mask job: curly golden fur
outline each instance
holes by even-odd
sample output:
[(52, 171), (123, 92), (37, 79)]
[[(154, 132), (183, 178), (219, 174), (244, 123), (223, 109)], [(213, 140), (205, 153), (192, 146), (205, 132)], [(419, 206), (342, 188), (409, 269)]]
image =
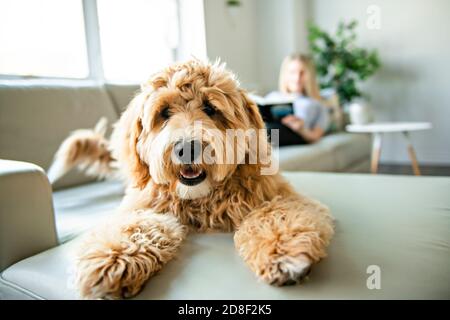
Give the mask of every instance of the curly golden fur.
[(101, 178), (112, 176), (115, 169), (112, 167), (113, 163), (110, 151), (108, 148), (109, 143), (105, 136), (107, 125), (107, 118), (101, 118), (98, 122), (93, 130), (87, 129), (83, 129), (75, 130), (61, 145), (55, 155), (52, 165), (48, 170), (48, 178), (52, 184), (75, 166), (89, 175)]
[[(137, 294), (147, 280), (175, 255), (188, 231), (235, 231), (235, 245), (239, 254), (261, 280), (274, 285), (292, 284), (300, 281), (309, 272), (310, 266), (326, 256), (326, 249), (333, 234), (333, 227), (328, 208), (318, 202), (297, 194), (280, 174), (263, 175), (260, 170), (267, 165), (259, 157), (255, 163), (248, 163), (249, 153), (238, 153), (234, 163), (220, 162), (190, 164), (189, 170), (202, 173), (206, 178), (198, 185), (184, 184), (180, 175), (187, 165), (175, 163), (171, 155), (179, 139), (200, 139), (203, 146), (211, 146), (217, 159), (223, 159), (227, 154), (224, 140), (208, 136), (208, 132), (215, 130), (224, 133), (227, 129), (242, 130), (264, 130), (264, 124), (257, 107), (240, 87), (234, 75), (221, 64), (211, 64), (193, 60), (171, 66), (151, 78), (132, 101), (115, 126), (110, 143), (111, 156), (127, 183), (126, 195), (116, 215), (107, 226), (100, 227), (87, 236), (78, 256), (77, 273), (77, 287), (84, 298), (109, 298), (128, 297)], [(247, 150), (252, 144), (246, 136), (244, 141), (233, 143), (232, 148), (238, 151)], [(270, 152), (270, 145), (265, 134), (258, 142)], [(202, 122), (202, 138), (194, 128), (194, 122)]]

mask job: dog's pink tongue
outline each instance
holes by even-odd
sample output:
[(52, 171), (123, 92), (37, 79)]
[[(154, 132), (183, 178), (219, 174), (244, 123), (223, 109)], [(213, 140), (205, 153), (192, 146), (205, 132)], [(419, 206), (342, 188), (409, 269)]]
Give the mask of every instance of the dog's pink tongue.
[(198, 176), (202, 173), (201, 172), (200, 170), (194, 170), (194, 169), (190, 167), (186, 167), (186, 168), (181, 169), (181, 173), (184, 177), (189, 178), (193, 178)]

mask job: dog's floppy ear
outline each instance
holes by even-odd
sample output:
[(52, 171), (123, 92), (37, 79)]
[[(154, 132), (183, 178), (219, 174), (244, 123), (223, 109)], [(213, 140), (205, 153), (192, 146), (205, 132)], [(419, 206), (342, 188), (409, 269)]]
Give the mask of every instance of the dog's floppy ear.
[[(243, 100), (244, 107), (250, 122), (250, 126), (257, 130), (257, 148), (255, 149), (255, 142), (249, 142), (247, 146), (247, 150), (252, 150), (249, 155), (249, 159), (250, 163), (255, 163), (257, 166), (259, 174), (270, 175), (278, 171), (278, 166), (276, 162), (272, 161), (272, 151), (271, 144), (268, 139), (266, 128), (258, 107), (252, 99), (251, 100), (245, 90), (240, 89), (240, 93)], [(252, 154), (254, 158), (252, 161)]]
[(256, 129), (264, 129), (265, 125), (262, 118), (258, 108), (255, 102), (251, 99), (250, 98), (245, 90), (241, 89), (239, 89), (243, 104), (252, 127)]
[(140, 157), (137, 149), (137, 145), (143, 128), (142, 126), (141, 117), (144, 102), (141, 96), (137, 95), (130, 103), (126, 110), (122, 115), (115, 127), (112, 138), (112, 145), (114, 157), (118, 160), (120, 168), (133, 186), (142, 189), (144, 188), (150, 179), (150, 175), (148, 166)]

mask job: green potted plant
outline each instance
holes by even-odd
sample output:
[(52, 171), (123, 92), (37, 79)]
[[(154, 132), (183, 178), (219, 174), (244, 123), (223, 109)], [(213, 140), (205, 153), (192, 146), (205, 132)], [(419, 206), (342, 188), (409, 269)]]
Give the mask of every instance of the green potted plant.
[(239, 0), (227, 0), (226, 3), (228, 7), (239, 7), (241, 5), (241, 1)]
[[(369, 122), (370, 116), (367, 109), (368, 105), (366, 100), (369, 97), (359, 89), (358, 84), (373, 75), (380, 66), (378, 54), (376, 50), (370, 50), (356, 46), (356, 34), (355, 29), (357, 25), (357, 21), (353, 20), (348, 23), (340, 22), (334, 35), (331, 35), (316, 25), (310, 24), (308, 28), (309, 32), (308, 40), (313, 59), (316, 65), (317, 72), (321, 88), (333, 88), (338, 96), (341, 104), (345, 109), (354, 108), (354, 115), (358, 114), (351, 122)], [(350, 111), (350, 116), (352, 119), (352, 111)]]

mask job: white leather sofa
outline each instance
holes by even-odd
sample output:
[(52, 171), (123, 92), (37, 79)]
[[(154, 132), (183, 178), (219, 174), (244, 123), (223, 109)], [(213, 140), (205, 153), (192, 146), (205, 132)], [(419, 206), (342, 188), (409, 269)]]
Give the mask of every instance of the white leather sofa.
[[(450, 299), (450, 199), (447, 194), (450, 189), (450, 177), (377, 176), (362, 174), (288, 172), (284, 175), (298, 191), (320, 200), (329, 206), (336, 220), (336, 233), (329, 248), (329, 256), (314, 268), (308, 280), (302, 285), (279, 288), (258, 282), (252, 272), (248, 269), (235, 251), (231, 234), (192, 234), (181, 248), (179, 255), (149, 281), (136, 298), (143, 299)], [(73, 286), (73, 260), (79, 237), (59, 245), (54, 212), (52, 206), (51, 189), (44, 171), (29, 163), (0, 161), (0, 299), (77, 299), (78, 295)], [(54, 199), (56, 213), (60, 205), (88, 217), (119, 201), (121, 196), (116, 188), (105, 181), (70, 190), (64, 196), (56, 195)]]

